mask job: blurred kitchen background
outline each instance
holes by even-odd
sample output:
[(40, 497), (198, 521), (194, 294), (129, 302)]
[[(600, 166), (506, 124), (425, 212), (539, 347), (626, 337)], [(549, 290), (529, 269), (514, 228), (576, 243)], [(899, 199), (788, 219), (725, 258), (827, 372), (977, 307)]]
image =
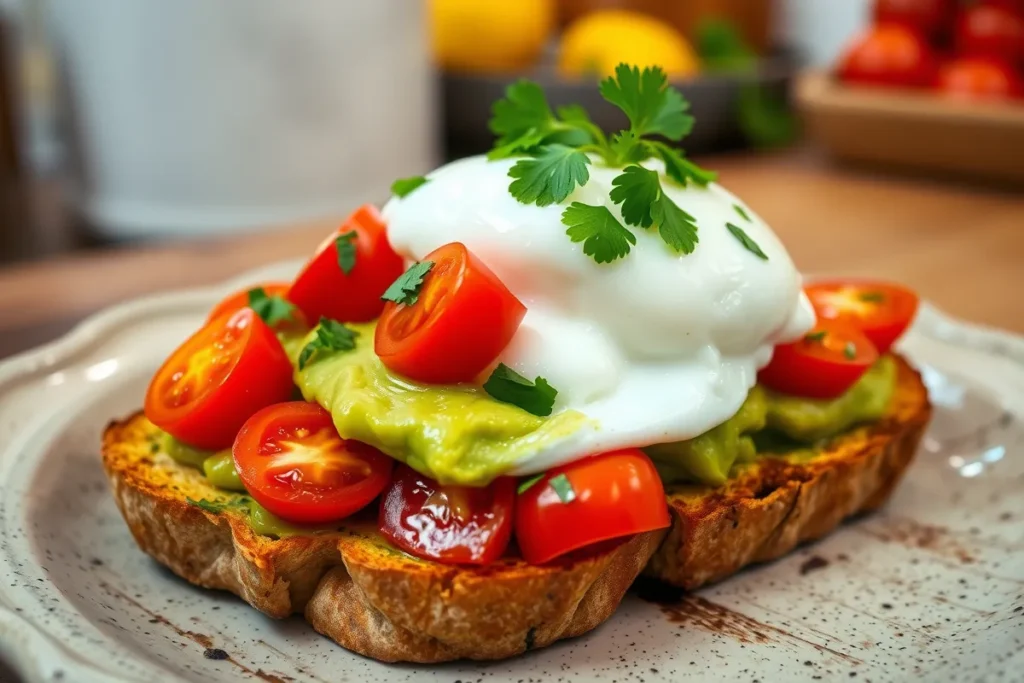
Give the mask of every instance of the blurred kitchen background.
[[(286, 3), (275, 0), (3, 0), (0, 26), (3, 84), (0, 95), (0, 264), (96, 246), (224, 235), (341, 216), (366, 199), (383, 200), (393, 179), (424, 172), (444, 159), (484, 151), (491, 140), (486, 125), (490, 105), (516, 76), (540, 79), (555, 103), (581, 101), (608, 127), (620, 123), (598, 98), (593, 82), (620, 61), (662, 64), (691, 101), (698, 125), (684, 146), (692, 156), (723, 152), (756, 152), (800, 144), (835, 156), (995, 183), (1019, 181), (1024, 173), (1020, 102), (1007, 99), (1020, 84), (1012, 43), (992, 73), (967, 72), (966, 99), (914, 78), (922, 59), (947, 64), (961, 56), (960, 21), (978, 3), (949, 0), (425, 0), (308, 0)], [(840, 58), (857, 38), (876, 41), (864, 46), (863, 66), (881, 60), (878, 83), (891, 79), (898, 85), (882, 94), (840, 74)], [(929, 53), (918, 54), (898, 36), (870, 36), (882, 11), (905, 15)], [(963, 150), (936, 154), (945, 126), (964, 135)], [(986, 3), (1013, 18), (1014, 0)], [(981, 146), (991, 137), (999, 159), (985, 159)], [(1016, 115), (1015, 137), (1006, 138), (1002, 129)]]

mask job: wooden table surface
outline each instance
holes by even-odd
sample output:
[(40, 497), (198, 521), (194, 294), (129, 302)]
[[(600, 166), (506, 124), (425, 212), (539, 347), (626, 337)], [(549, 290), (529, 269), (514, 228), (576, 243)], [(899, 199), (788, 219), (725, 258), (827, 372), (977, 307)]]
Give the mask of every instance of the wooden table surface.
[[(768, 156), (733, 156), (701, 161), (720, 172), (721, 180), (776, 229), (802, 272), (886, 277), (906, 283), (948, 312), (973, 321), (1024, 333), (1024, 194), (941, 182), (874, 175), (835, 167), (804, 151)], [(299, 226), (217, 241), (135, 249), (102, 250), (0, 270), (0, 357), (52, 339), (92, 312), (135, 296), (165, 289), (216, 282), (264, 263), (309, 255), (332, 226), (324, 224)]]

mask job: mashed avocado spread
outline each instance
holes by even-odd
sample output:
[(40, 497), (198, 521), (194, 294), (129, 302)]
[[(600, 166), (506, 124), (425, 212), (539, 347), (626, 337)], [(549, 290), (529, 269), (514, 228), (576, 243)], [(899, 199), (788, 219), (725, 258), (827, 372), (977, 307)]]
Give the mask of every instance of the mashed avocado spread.
[[(331, 412), (340, 435), (365, 442), (445, 483), (483, 485), (550, 442), (590, 424), (584, 415), (570, 410), (544, 419), (493, 399), (479, 388), (458, 386), (426, 386), (392, 375), (373, 353), (373, 324), (352, 325), (359, 333), (355, 350), (328, 353), (295, 372), (295, 380), (305, 400), (317, 402)], [(812, 455), (817, 444), (858, 424), (882, 417), (895, 389), (896, 363), (890, 356), (882, 357), (857, 383), (837, 399), (819, 400), (783, 395), (756, 385), (734, 417), (692, 440), (646, 447), (666, 483), (687, 482), (721, 486), (736, 466), (754, 461), (758, 454), (800, 452)], [(164, 450), (177, 461), (201, 469), (214, 486), (231, 491), (244, 491), (229, 451), (214, 453), (198, 451), (167, 437)], [(295, 337), (282, 340), (294, 360), (310, 337)], [(250, 516), (262, 518), (270, 515), (260, 508)], [(266, 529), (278, 527), (271, 519)]]

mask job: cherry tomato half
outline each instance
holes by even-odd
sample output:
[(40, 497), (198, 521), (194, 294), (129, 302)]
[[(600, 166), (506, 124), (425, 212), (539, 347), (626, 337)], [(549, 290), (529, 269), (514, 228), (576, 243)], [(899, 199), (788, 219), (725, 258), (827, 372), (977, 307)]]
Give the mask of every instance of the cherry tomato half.
[[(371, 205), (364, 205), (345, 220), (338, 230), (324, 241), (290, 288), (287, 298), (298, 306), (310, 322), (325, 317), (341, 322), (366, 322), (378, 317), (384, 305), (380, 298), (389, 285), (404, 271), (404, 262), (392, 249), (387, 239), (384, 223), (377, 209)], [(354, 264), (348, 262), (349, 272), (345, 273), (339, 260), (338, 239), (346, 246), (354, 246)], [(344, 236), (353, 232), (356, 236), (346, 241)]]
[(268, 405), (287, 399), (293, 391), (292, 366), (273, 331), (250, 308), (243, 308), (210, 321), (175, 351), (157, 372), (149, 386), (143, 410), (150, 421), (182, 442), (203, 450), (221, 450), (230, 446), (242, 425), (252, 414)]
[(394, 545), (415, 556), (448, 564), (487, 564), (501, 558), (511, 538), (516, 487), (515, 479), (505, 477), (497, 479), (489, 487), (474, 487), (442, 485), (405, 465), (399, 465), (394, 477), (382, 499), (379, 515), (379, 529)]
[(804, 288), (820, 320), (838, 322), (862, 332), (873, 344), (880, 354), (887, 352), (912, 321), (918, 306), (918, 297), (914, 292), (897, 284), (871, 281), (840, 280), (815, 282)]
[(1003, 60), (1010, 64), (1019, 65), (1024, 58), (1024, 17), (1005, 7), (985, 4), (968, 8), (958, 17), (955, 40), (958, 54), (965, 56), (991, 57)]
[(948, 61), (940, 69), (937, 81), (937, 88), (952, 97), (968, 99), (1006, 100), (1024, 96), (1024, 82), (1009, 65), (993, 58), (966, 57)]
[(931, 85), (934, 80), (936, 60), (930, 47), (920, 33), (899, 24), (879, 24), (861, 36), (849, 47), (840, 60), (838, 74), (844, 82), (883, 86), (920, 87)]
[(524, 558), (532, 564), (542, 564), (571, 551), (599, 542), (663, 528), (671, 524), (662, 483), (652, 461), (640, 449), (628, 449), (589, 457), (555, 468), (519, 495), (515, 512), (515, 529), (517, 541)]
[(505, 286), (491, 270), (462, 244), (457, 242), (442, 246), (423, 259), (434, 264), (424, 279), (416, 302), (409, 306), (390, 302), (385, 307), (375, 331), (375, 352), (389, 369), (418, 381), (439, 384), (470, 382), (493, 361), (511, 340), (526, 313), (526, 308)]
[(818, 325), (802, 339), (792, 343), (776, 346), (771, 362), (759, 372), (758, 380), (769, 388), (789, 395), (820, 399), (830, 399), (839, 396), (852, 386), (878, 358), (878, 353), (869, 339), (854, 328), (827, 321), (819, 321)]
[(272, 405), (253, 415), (239, 432), (232, 451), (237, 470), (246, 489), (258, 503), (277, 516), (294, 523), (323, 524), (340, 520), (356, 512), (374, 500), (388, 483), (393, 461), (375, 448), (360, 442), (342, 439), (338, 434), (329, 413), (317, 404), (298, 401)]
[(876, 23), (896, 23), (907, 26), (929, 36), (935, 36), (945, 33), (952, 28), (956, 7), (956, 0), (875, 0), (874, 17)]

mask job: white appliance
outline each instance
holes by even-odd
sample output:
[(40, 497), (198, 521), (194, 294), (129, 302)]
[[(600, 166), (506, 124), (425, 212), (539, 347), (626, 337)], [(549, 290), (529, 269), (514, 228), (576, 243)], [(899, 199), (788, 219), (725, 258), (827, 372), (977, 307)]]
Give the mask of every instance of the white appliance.
[(72, 201), (92, 226), (111, 237), (205, 235), (342, 216), (362, 202), (383, 200), (393, 179), (423, 173), (437, 162), (437, 117), (423, 6), (418, 0), (49, 0), (58, 103), (70, 169)]

